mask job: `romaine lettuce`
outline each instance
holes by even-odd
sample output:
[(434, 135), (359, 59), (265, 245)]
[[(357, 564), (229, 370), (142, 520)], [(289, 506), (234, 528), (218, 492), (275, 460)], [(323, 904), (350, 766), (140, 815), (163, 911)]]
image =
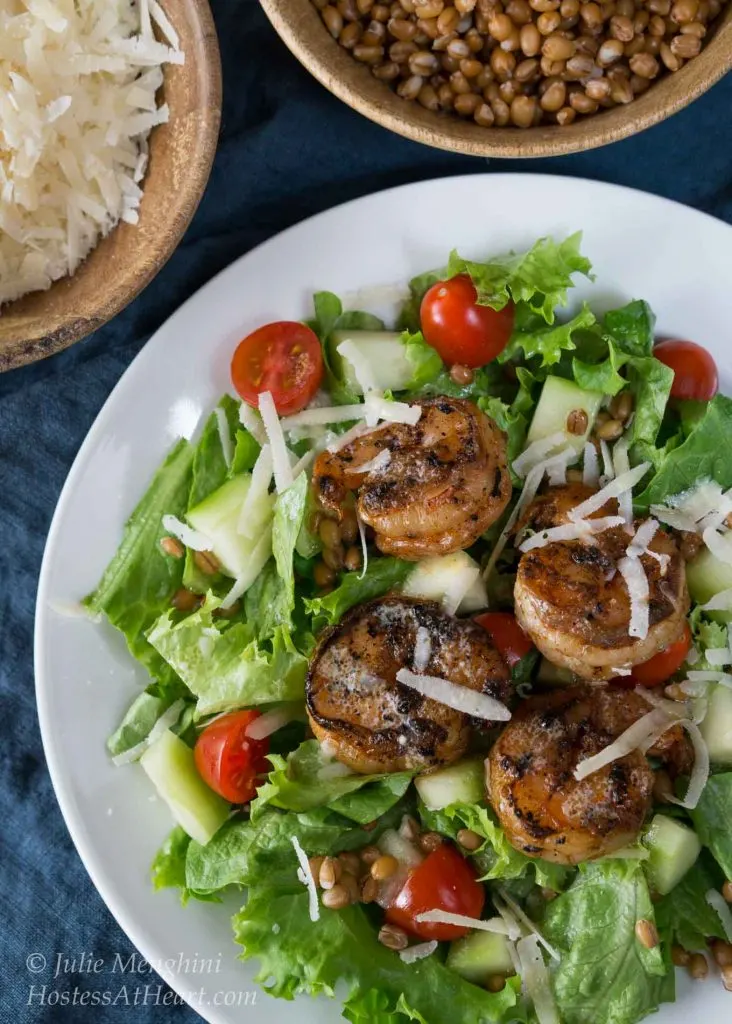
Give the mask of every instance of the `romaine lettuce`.
[(257, 796), (251, 807), (252, 818), (256, 820), (268, 805), (291, 811), (302, 812), (325, 806), (349, 819), (364, 824), (377, 819), (398, 801), (406, 792), (413, 776), (412, 772), (369, 775), (353, 773), (347, 774), (332, 774), (333, 762), (326, 759), (317, 740), (307, 740), (285, 759), (278, 755), (269, 755), (273, 768), (266, 783), (259, 787)]
[(278, 626), (270, 644), (260, 644), (254, 637), (251, 627), (243, 622), (223, 623), (213, 617), (216, 601), (210, 595), (203, 607), (177, 623), (169, 610), (159, 618), (149, 633), (150, 643), (186, 683), (197, 699), (197, 713), (201, 716), (248, 706), (303, 699), (307, 659), (295, 647), (287, 631)]
[(724, 880), (722, 872), (709, 854), (703, 851), (701, 856), (670, 893), (662, 897), (655, 905), (656, 921), (661, 933), (669, 936), (670, 941), (676, 941), (688, 950), (705, 950), (706, 940), (711, 937), (726, 938), (718, 915), (705, 899), (709, 889), (720, 889)]
[(732, 772), (712, 775), (707, 782), (697, 807), (690, 812), (696, 830), (700, 840), (711, 852), (724, 873), (726, 879), (732, 879)]
[(662, 1002), (674, 999), (674, 971), (664, 960), (660, 945), (649, 950), (638, 941), (634, 930), (639, 919), (655, 922), (654, 909), (641, 865), (639, 861), (610, 859), (580, 864), (578, 877), (568, 890), (549, 904), (543, 923), (544, 935), (561, 951), (561, 960), (553, 975), (553, 985), (563, 1024), (634, 1024), (656, 1009)]
[(337, 623), (351, 607), (381, 596), (393, 589), (398, 589), (413, 568), (413, 564), (395, 558), (379, 557), (371, 560), (363, 577), (359, 572), (344, 573), (341, 577), (339, 585), (325, 596), (304, 600), (306, 612), (312, 616), (313, 630), (316, 633), (326, 626)]

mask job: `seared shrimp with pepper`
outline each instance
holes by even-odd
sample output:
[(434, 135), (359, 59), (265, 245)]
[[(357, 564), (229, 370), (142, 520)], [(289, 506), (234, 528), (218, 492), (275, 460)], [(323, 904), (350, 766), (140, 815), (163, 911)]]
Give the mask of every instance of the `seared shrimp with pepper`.
[(408, 560), (418, 560), (430, 554), (446, 554), (469, 547), (503, 513), (512, 492), (507, 464), (505, 435), (473, 402), (463, 399), (442, 397), (420, 400), (422, 415), (416, 425), (388, 424), (357, 438), (335, 452), (324, 451), (314, 463), (313, 482), (320, 504), (339, 517), (348, 491), (358, 491), (357, 510), (362, 521), (373, 528), (380, 551)]
[[(511, 844), (526, 855), (570, 865), (608, 855), (636, 840), (651, 806), (654, 775), (646, 755), (637, 750), (609, 764), (578, 782), (573, 775), (579, 761), (597, 754), (652, 708), (636, 692), (608, 687), (574, 687), (525, 700), (492, 749), (487, 762), (489, 798)], [(693, 761), (693, 751), (680, 726), (673, 726), (647, 753), (664, 761), (672, 775), (688, 772)]]
[(396, 596), (382, 598), (354, 608), (339, 623), (324, 634), (311, 660), (306, 687), (308, 717), (315, 736), (341, 761), (357, 772), (368, 773), (423, 769), (456, 761), (465, 751), (469, 742), (471, 718), (422, 694), (396, 681), (397, 672), (403, 668), (447, 679), (506, 703), (512, 691), (508, 670), (486, 631), (471, 620), (459, 620), (446, 613), (437, 602)]
[[(648, 546), (651, 553), (641, 555), (641, 563), (649, 584), (649, 628), (646, 638), (629, 637), (631, 610), (627, 584), (618, 569), (618, 563), (624, 556), (631, 538), (621, 525), (594, 536), (594, 544), (578, 540), (554, 542), (524, 553), (520, 560), (514, 594), (517, 620), (539, 649), (552, 662), (590, 680), (605, 680), (616, 674), (616, 669), (642, 663), (680, 637), (689, 605), (684, 562), (674, 539), (660, 528)], [(579, 483), (550, 489), (533, 502), (518, 529), (538, 532), (571, 522), (568, 513), (595, 492)], [(613, 499), (590, 518), (617, 515), (617, 504)]]

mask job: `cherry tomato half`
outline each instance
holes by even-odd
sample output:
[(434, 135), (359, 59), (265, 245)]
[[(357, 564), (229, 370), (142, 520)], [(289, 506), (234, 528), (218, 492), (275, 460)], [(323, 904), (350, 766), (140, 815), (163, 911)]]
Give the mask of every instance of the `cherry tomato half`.
[(232, 803), (247, 803), (255, 797), (258, 776), (267, 772), (271, 767), (266, 757), (269, 750), (269, 739), (253, 740), (246, 736), (246, 728), (261, 714), (254, 710), (246, 710), (224, 715), (207, 726), (199, 736), (194, 749), (195, 765), (204, 782), (213, 790)]
[(514, 307), (511, 302), (500, 311), (476, 303), (477, 294), (469, 275), (462, 274), (435, 284), (426, 293), (421, 303), (420, 316), (423, 335), (428, 344), (435, 348), (448, 365), (460, 365), (475, 368), (490, 362), (504, 349), (512, 333), (514, 320)]
[(510, 669), (534, 649), (533, 644), (518, 624), (514, 615), (509, 612), (486, 612), (474, 617), (476, 622), (489, 633), (495, 647)]
[(675, 340), (669, 340), (658, 343), (653, 350), (653, 355), (674, 371), (674, 379), (670, 396), (677, 399), (692, 399), (708, 402), (718, 392), (718, 373), (716, 364), (712, 356), (705, 348), (691, 341)]
[(241, 341), (234, 354), (231, 366), (231, 376), (234, 387), (244, 401), (256, 408), (260, 394), (267, 391), (271, 392), (278, 415), (291, 415), (305, 408), (317, 392), (323, 377), (323, 358), (320, 342), (315, 333), (305, 325), (297, 322), (276, 322), (261, 327)]
[(485, 898), (484, 888), (476, 879), (476, 873), (471, 864), (448, 842), (444, 842), (413, 870), (392, 904), (386, 911), (386, 920), (411, 934), (427, 940), (451, 940), (465, 935), (469, 929), (438, 923), (417, 922), (416, 917), (430, 910), (438, 909), (479, 919), (483, 909)]
[(654, 687), (662, 684), (678, 671), (685, 660), (691, 646), (692, 641), (691, 630), (686, 623), (681, 637), (647, 661), (633, 667), (631, 678), (635, 683), (648, 687)]

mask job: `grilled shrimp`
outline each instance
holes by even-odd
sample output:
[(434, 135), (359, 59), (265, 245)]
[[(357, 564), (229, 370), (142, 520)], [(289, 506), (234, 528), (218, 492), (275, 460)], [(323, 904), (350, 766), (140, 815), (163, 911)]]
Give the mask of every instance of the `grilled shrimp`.
[[(525, 700), (492, 749), (487, 762), (489, 798), (511, 843), (525, 854), (564, 864), (573, 864), (609, 854), (635, 841), (651, 807), (654, 776), (646, 756), (638, 751), (618, 759), (579, 782), (573, 776), (579, 761), (600, 752), (651, 708), (636, 692), (609, 687), (573, 687)], [(667, 763), (672, 774), (688, 771), (693, 760), (693, 752), (680, 726), (673, 726), (647, 753)]]
[[(446, 554), (469, 547), (503, 513), (512, 492), (506, 459), (506, 442), (504, 433), (469, 400), (443, 397), (420, 400), (422, 416), (416, 425), (389, 424), (356, 439), (335, 452), (323, 452), (314, 464), (313, 483), (321, 505), (339, 515), (348, 490), (358, 491), (357, 509), (361, 519), (375, 530), (377, 545), (382, 552), (415, 561), (432, 554)], [(362, 468), (382, 452), (390, 452), (388, 464), (364, 472)]]
[[(526, 552), (520, 560), (514, 594), (517, 620), (541, 651), (552, 663), (569, 669), (584, 679), (603, 680), (614, 676), (615, 669), (642, 663), (680, 637), (689, 605), (684, 563), (674, 538), (659, 528), (650, 545), (650, 550), (667, 558), (665, 566), (648, 554), (640, 558), (649, 583), (649, 629), (646, 638), (629, 638), (630, 600), (625, 582), (616, 565), (625, 554), (630, 538), (622, 526), (597, 534), (593, 546), (580, 541), (560, 541)], [(569, 522), (568, 513), (594, 492), (580, 483), (552, 488), (533, 502), (519, 527), (540, 531)], [(610, 502), (594, 516), (617, 514), (617, 502)]]
[[(422, 769), (455, 761), (466, 751), (470, 733), (470, 718), (395, 681), (401, 667), (444, 678), (505, 702), (512, 692), (508, 671), (486, 632), (471, 620), (459, 620), (446, 613), (437, 602), (401, 597), (386, 597), (353, 608), (338, 625), (325, 632), (311, 660), (306, 687), (308, 715), (315, 736), (332, 749), (336, 758), (358, 772), (367, 773)], [(419, 626), (429, 635), (428, 656), (415, 664), (415, 648)]]

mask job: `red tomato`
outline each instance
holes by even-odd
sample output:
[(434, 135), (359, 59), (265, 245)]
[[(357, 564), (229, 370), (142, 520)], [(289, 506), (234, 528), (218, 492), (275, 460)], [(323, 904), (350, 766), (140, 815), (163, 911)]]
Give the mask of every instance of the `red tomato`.
[(428, 911), (437, 909), (478, 919), (482, 913), (485, 899), (484, 887), (476, 880), (476, 873), (471, 864), (449, 842), (444, 842), (411, 872), (405, 884), (386, 913), (387, 921), (418, 937), (428, 940), (451, 940), (467, 934), (468, 929), (455, 926), (436, 923), (417, 922), (414, 918)]
[(295, 322), (276, 322), (261, 327), (245, 338), (238, 346), (232, 359), (231, 374), (234, 387), (244, 401), (256, 408), (260, 394), (267, 391), (271, 392), (278, 415), (290, 415), (302, 410), (312, 400), (320, 385), (323, 375), (323, 358), (319, 339), (313, 331), (303, 324)]
[(667, 340), (659, 343), (654, 347), (653, 355), (674, 371), (674, 379), (670, 396), (679, 399), (692, 399), (708, 402), (718, 392), (718, 373), (715, 361), (707, 350), (694, 342), (679, 340)]
[(633, 667), (631, 678), (635, 682), (647, 687), (654, 687), (662, 684), (672, 676), (681, 666), (685, 660), (691, 646), (692, 639), (690, 627), (685, 623), (683, 635), (649, 660)]
[(510, 669), (534, 649), (533, 644), (518, 624), (514, 615), (509, 612), (486, 612), (475, 617), (475, 621), (489, 633), (494, 645)]
[(253, 799), (256, 793), (257, 777), (268, 771), (271, 766), (266, 759), (269, 748), (269, 739), (255, 740), (246, 737), (246, 730), (250, 723), (261, 715), (254, 709), (225, 714), (207, 726), (199, 736), (194, 749), (194, 756), (197, 769), (202, 778), (210, 788), (232, 803), (246, 803)]
[(476, 303), (477, 294), (469, 275), (462, 274), (435, 284), (426, 293), (421, 303), (420, 316), (423, 335), (428, 344), (435, 348), (448, 365), (458, 364), (473, 368), (479, 367), (491, 361), (504, 349), (512, 333), (514, 320), (514, 307), (511, 302), (500, 311)]

